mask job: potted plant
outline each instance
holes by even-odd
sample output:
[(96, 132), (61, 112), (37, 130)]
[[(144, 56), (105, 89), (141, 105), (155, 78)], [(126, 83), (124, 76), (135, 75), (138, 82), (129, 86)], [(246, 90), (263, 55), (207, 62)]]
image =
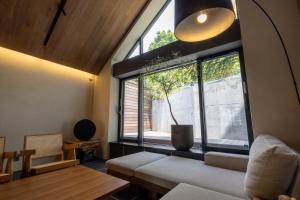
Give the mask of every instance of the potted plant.
[(171, 94), (177, 91), (185, 86), (194, 84), (197, 79), (197, 72), (196, 67), (194, 63), (191, 63), (184, 66), (180, 66), (180, 68), (176, 68), (171, 70), (155, 73), (145, 76), (144, 79), (146, 82), (145, 86), (150, 92), (154, 99), (166, 99), (171, 117), (174, 123), (171, 127), (171, 142), (173, 146), (176, 150), (183, 151), (187, 151), (193, 146), (194, 142), (193, 129), (193, 125), (179, 124), (174, 114), (171, 103), (170, 98)]

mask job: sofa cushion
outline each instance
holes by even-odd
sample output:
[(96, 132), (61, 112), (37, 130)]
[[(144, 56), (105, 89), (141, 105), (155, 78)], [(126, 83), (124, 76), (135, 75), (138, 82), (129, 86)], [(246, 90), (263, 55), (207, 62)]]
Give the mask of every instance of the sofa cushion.
[(141, 152), (137, 153), (121, 157), (113, 159), (110, 160), (105, 163), (106, 167), (109, 169), (128, 176), (133, 176), (134, 172), (135, 169), (144, 165), (155, 161), (163, 158), (167, 157), (166, 155), (148, 152)]
[(245, 173), (237, 171), (230, 170), (209, 166), (202, 161), (173, 156), (170, 156), (149, 164), (143, 166), (136, 169), (135, 173), (135, 177), (139, 178), (146, 181), (160, 186), (166, 188), (171, 189), (180, 183), (186, 183), (223, 193), (243, 198), (245, 197), (243, 187), (243, 182)]
[(255, 196), (260, 197), (266, 199), (275, 199), (281, 194), (285, 194), (290, 186), (294, 176), (296, 169), (298, 160), (297, 153), (290, 148), (278, 139), (268, 135), (259, 135), (255, 140), (251, 147), (248, 165), (245, 180), (245, 189), (246, 193), (250, 196)]
[(205, 163), (212, 166), (219, 167), (226, 169), (235, 170), (239, 171), (246, 172), (247, 168), (248, 161), (249, 157), (246, 155), (235, 154), (216, 152), (207, 152), (204, 157)]
[(296, 199), (300, 199), (300, 156), (298, 152), (298, 166), (297, 171), (295, 175), (296, 175), (294, 182), (294, 184), (292, 188), (292, 197), (295, 197)]
[(181, 200), (185, 199), (192, 200), (242, 200), (241, 198), (235, 197), (221, 193), (191, 185), (189, 184), (181, 183), (160, 199), (161, 200)]

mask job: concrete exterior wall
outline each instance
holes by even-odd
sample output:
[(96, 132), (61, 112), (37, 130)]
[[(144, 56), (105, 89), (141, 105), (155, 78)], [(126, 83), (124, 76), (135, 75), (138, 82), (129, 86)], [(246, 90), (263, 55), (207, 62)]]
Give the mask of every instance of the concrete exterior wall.
[[(206, 124), (208, 135), (208, 139), (215, 139), (248, 140), (247, 128), (245, 114), (242, 86), (240, 77), (239, 75), (232, 78), (218, 81), (208, 82), (204, 84), (204, 85), (206, 120)], [(200, 119), (199, 100), (198, 83), (193, 86), (190, 86), (178, 91), (170, 96), (170, 101), (174, 115), (179, 124), (192, 124), (194, 128), (194, 136), (201, 139), (201, 126)], [(170, 128), (171, 124), (174, 124), (170, 114), (168, 105), (166, 100), (154, 100), (152, 104), (152, 131), (165, 132), (170, 133)]]

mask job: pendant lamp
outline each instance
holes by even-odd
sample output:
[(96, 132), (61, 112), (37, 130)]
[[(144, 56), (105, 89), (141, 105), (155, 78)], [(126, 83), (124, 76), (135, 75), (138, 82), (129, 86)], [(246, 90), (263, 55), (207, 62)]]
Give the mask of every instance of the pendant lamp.
[(179, 40), (187, 42), (193, 42), (206, 40), (214, 37), (220, 34), (226, 30), (231, 26), (235, 19), (235, 15), (233, 7), (231, 0), (175, 0), (175, 35)]

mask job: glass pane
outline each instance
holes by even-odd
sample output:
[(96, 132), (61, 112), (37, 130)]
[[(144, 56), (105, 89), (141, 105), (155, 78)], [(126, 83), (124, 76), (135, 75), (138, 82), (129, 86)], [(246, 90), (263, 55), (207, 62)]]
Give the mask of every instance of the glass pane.
[(124, 86), (124, 97), (123, 116), (123, 136), (126, 137), (132, 137), (137, 138), (138, 132), (138, 79), (136, 78), (137, 79), (133, 79), (125, 81)]
[(176, 41), (176, 38), (174, 34), (174, 12), (175, 8), (174, 5), (174, 0), (171, 0), (171, 1), (152, 26), (148, 31), (143, 38), (143, 53), (147, 52), (165, 45), (170, 43)]
[(140, 47), (139, 43), (138, 43), (133, 50), (128, 56), (128, 59), (136, 56), (140, 55)]
[[(198, 90), (197, 67), (197, 63), (192, 63), (177, 67), (179, 68), (158, 72), (144, 76), (144, 141), (156, 142), (168, 144), (170, 143), (171, 135), (171, 125), (175, 124), (171, 114), (172, 112), (176, 121), (180, 124), (193, 125), (195, 142), (199, 145), (201, 141), (200, 113), (199, 108), (199, 94)], [(168, 99), (166, 95), (166, 94), (168, 94)]]
[(204, 96), (205, 112), (207, 136), (208, 144), (226, 145), (233, 146), (248, 147), (248, 136), (245, 112), (243, 89), (240, 67), (239, 55), (236, 52), (236, 54), (220, 57), (206, 61), (202, 63), (202, 73)]

